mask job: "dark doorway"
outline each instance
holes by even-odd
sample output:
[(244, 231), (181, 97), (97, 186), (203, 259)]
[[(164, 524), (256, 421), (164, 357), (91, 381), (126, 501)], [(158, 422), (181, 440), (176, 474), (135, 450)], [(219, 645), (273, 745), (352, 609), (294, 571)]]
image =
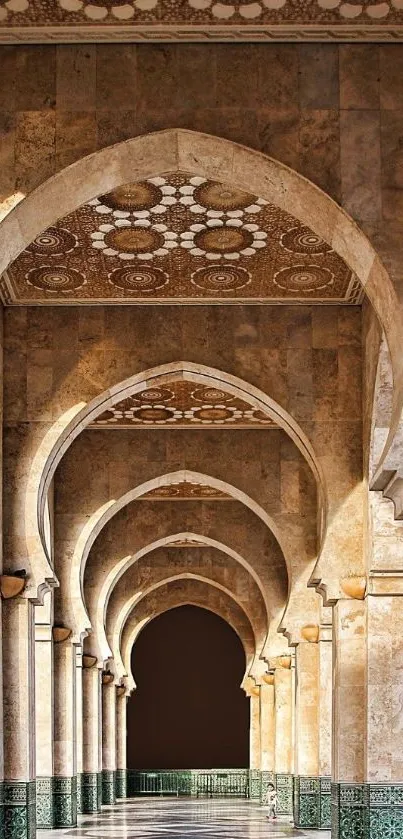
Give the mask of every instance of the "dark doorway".
[(137, 689), (128, 701), (128, 767), (132, 769), (227, 768), (247, 767), (249, 763), (249, 702), (240, 686), (245, 670), (245, 654), (240, 640), (235, 632), (224, 620), (207, 610), (191, 606), (183, 606), (168, 611), (151, 621), (140, 635), (133, 648), (132, 663)]

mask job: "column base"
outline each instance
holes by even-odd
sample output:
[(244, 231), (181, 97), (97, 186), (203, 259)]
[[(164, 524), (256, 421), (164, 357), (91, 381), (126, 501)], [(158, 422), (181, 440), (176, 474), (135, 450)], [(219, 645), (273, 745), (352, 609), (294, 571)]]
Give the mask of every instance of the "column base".
[(249, 772), (249, 799), (254, 800), (260, 800), (261, 794), (260, 790), (261, 786), (261, 774), (260, 770), (251, 769)]
[(75, 827), (77, 824), (77, 777), (54, 776), (53, 781), (53, 805), (54, 827), (61, 828)]
[(78, 773), (80, 774), (77, 774), (77, 814), (81, 814), (83, 812), (82, 809), (82, 773)]
[(102, 804), (107, 805), (111, 805), (116, 803), (115, 790), (115, 771), (111, 770), (102, 770)]
[(276, 779), (276, 787), (278, 798), (278, 815), (293, 815), (293, 774), (277, 773), (275, 777)]
[(403, 839), (403, 784), (356, 784), (332, 783), (332, 839), (390, 839)]
[(122, 799), (127, 797), (127, 769), (117, 769), (115, 775), (115, 795), (117, 799)]
[(4, 794), (4, 835), (5, 839), (35, 839), (36, 829), (36, 781), (27, 782), (21, 781), (5, 781), (3, 786)]
[(54, 825), (53, 798), (53, 777), (37, 777), (36, 782), (36, 819), (37, 829), (52, 829)]
[(329, 830), (331, 826), (331, 808), (330, 804), (331, 798), (330, 778), (325, 777), (305, 776), (294, 776), (294, 821), (295, 827), (304, 829), (325, 829)]
[(100, 812), (101, 808), (101, 803), (102, 779), (100, 773), (91, 773), (83, 772), (81, 775), (81, 812), (84, 814), (88, 814)]

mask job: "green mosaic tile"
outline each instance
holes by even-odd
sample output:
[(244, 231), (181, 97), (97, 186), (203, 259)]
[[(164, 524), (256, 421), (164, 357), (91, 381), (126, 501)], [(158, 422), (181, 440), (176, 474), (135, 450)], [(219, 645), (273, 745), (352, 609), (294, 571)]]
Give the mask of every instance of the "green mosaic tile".
[(249, 775), (249, 798), (252, 800), (260, 800), (261, 794), (261, 774), (259, 770), (250, 770)]
[(4, 786), (2, 782), (0, 782), (0, 836), (1, 838), (4, 834)]
[(293, 775), (289, 774), (276, 774), (276, 787), (278, 798), (278, 815), (293, 815)]
[(359, 784), (355, 785), (343, 784), (332, 784), (332, 839), (403, 839), (403, 784)]
[(60, 828), (73, 827), (77, 825), (77, 781), (76, 777), (67, 777), (55, 776), (53, 779), (53, 802), (54, 826)]
[(82, 775), (81, 773), (77, 775), (77, 814), (81, 814), (83, 812), (82, 809)]
[(97, 802), (98, 810), (101, 810), (102, 804), (102, 772), (98, 772), (100, 773), (97, 773)]
[(99, 812), (101, 806), (98, 795), (99, 782), (98, 781), (99, 773), (82, 773), (81, 778), (81, 801), (82, 813), (87, 814)]
[(114, 771), (106, 770), (102, 770), (102, 804), (107, 805), (111, 805), (116, 803), (115, 790), (115, 775)]
[(53, 779), (50, 777), (37, 777), (36, 782), (36, 821), (38, 829), (50, 829), (54, 827), (53, 798)]
[(4, 813), (3, 817), (4, 823), (4, 835), (5, 839), (35, 839), (36, 833), (36, 781), (29, 782), (5, 781), (3, 786), (4, 798)]
[(123, 799), (127, 797), (127, 769), (117, 769), (115, 776), (115, 794), (117, 799)]

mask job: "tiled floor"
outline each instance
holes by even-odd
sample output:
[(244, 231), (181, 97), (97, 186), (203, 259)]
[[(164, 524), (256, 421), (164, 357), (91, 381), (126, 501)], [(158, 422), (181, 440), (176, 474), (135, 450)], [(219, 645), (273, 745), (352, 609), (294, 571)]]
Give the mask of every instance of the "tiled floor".
[(296, 837), (315, 839), (329, 839), (330, 835), (327, 831), (316, 831), (310, 832), (293, 829), (288, 818), (281, 817), (276, 824), (268, 822), (265, 809), (250, 801), (162, 799), (151, 798), (147, 799), (130, 800), (112, 807), (103, 808), (102, 814), (95, 816), (80, 816), (78, 828), (60, 831), (40, 831), (40, 839), (58, 839), (69, 836), (75, 839), (129, 839), (163, 839), (173, 837), (177, 839), (212, 839), (216, 836), (220, 839), (279, 839), (292, 839)]

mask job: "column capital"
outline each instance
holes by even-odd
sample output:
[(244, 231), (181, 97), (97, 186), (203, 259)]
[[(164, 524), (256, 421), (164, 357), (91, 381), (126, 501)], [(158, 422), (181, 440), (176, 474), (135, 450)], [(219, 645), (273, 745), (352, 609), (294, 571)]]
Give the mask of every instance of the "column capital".
[(403, 596), (403, 571), (385, 571), (381, 572), (370, 572), (368, 579), (367, 595), (374, 596)]

